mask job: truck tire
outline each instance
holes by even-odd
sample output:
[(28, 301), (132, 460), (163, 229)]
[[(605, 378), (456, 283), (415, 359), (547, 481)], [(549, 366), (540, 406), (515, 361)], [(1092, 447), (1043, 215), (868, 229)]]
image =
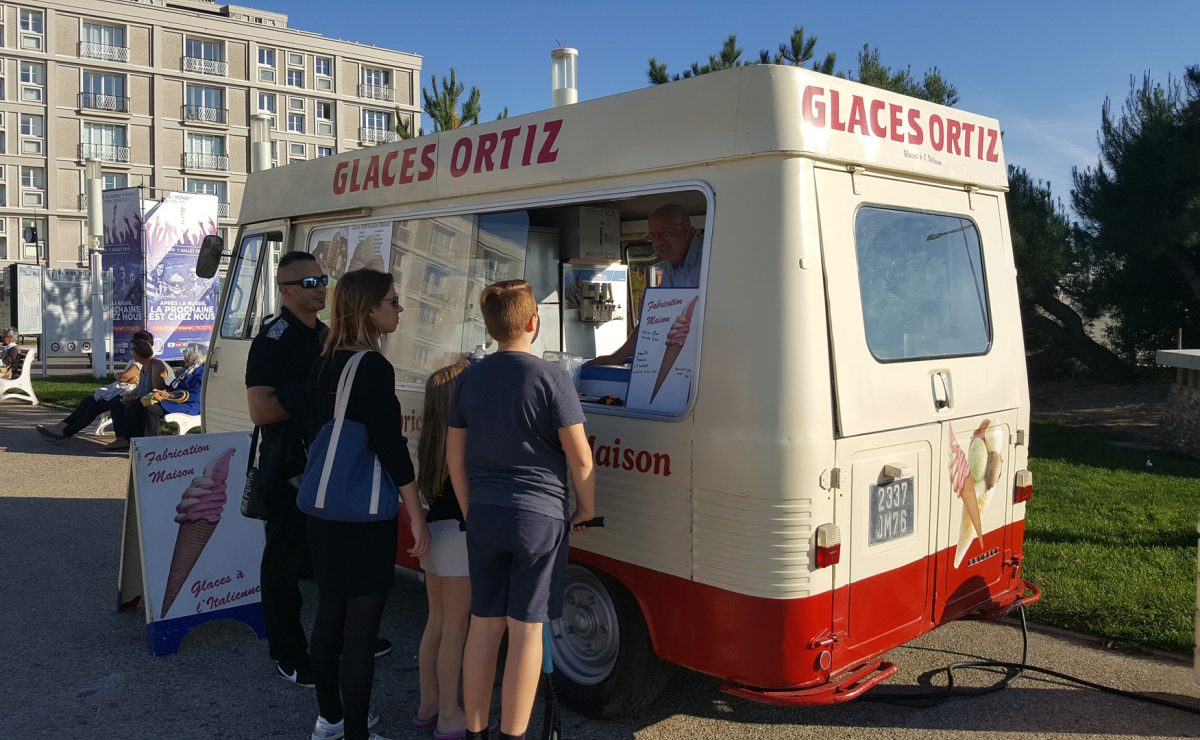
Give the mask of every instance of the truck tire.
[(656, 700), (670, 680), (671, 667), (655, 655), (644, 619), (636, 601), (623, 586), (608, 576), (576, 563), (568, 565), (563, 618), (551, 623), (555, 670), (555, 685), (564, 703), (576, 712), (592, 718), (634, 717)]

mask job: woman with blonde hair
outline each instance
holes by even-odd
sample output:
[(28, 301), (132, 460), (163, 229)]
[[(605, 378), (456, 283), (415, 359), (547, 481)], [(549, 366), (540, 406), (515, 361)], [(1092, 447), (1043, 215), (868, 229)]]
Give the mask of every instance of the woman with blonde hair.
[[(318, 586), (318, 606), (310, 645), (319, 711), (311, 739), (384, 740), (369, 730), (379, 719), (368, 712), (374, 672), (374, 645), (389, 590), (394, 580), (394, 560), (397, 547), (397, 521), (345, 522), (309, 516), (307, 525), (315, 578)], [(380, 352), (381, 338), (397, 329), (401, 309), (391, 274), (365, 269), (345, 273), (334, 288), (331, 321), (322, 357), (309, 376), (308, 392), (312, 407), (310, 438), (334, 416), (336, 391), (344, 367), (357, 352), (366, 350), (350, 389), (345, 418), (365, 425), (370, 449), (397, 487), (410, 520), (414, 546), (408, 553), (419, 558), (429, 549), (429, 535), (416, 487), (414, 471), (405, 440), (399, 433), (403, 416), (395, 392), (394, 368)]]
[(429, 508), (426, 516), (431, 538), (431, 548), (421, 562), (425, 575), (428, 604), (428, 615), (419, 650), (420, 705), (411, 723), (416, 728), (434, 728), (434, 740), (457, 740), (465, 736), (466, 718), (458, 700), (463, 653), (470, 617), (470, 589), (465, 532), (460, 529), (463, 516), (450, 481), (446, 459), (446, 436), (453, 388), (459, 376), (469, 365), (468, 359), (464, 355), (455, 362), (432, 373), (426, 383), (423, 420), (418, 445), (419, 472), (416, 485)]

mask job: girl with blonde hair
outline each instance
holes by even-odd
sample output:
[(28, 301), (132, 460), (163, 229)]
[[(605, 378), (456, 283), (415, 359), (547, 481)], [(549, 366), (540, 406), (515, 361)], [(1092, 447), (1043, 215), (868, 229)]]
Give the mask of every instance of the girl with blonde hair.
[[(307, 525), (315, 578), (318, 586), (318, 606), (310, 645), (319, 712), (311, 737), (315, 740), (328, 740), (344, 737), (348, 740), (383, 740), (368, 729), (379, 720), (368, 712), (374, 672), (374, 645), (389, 591), (394, 579), (394, 561), (397, 548), (397, 521), (345, 522), (309, 516)], [(310, 438), (334, 416), (336, 391), (344, 367), (357, 352), (366, 351), (350, 389), (346, 418), (366, 426), (369, 447), (397, 486), (410, 522), (414, 545), (409, 554), (420, 558), (429, 547), (429, 536), (415, 483), (415, 475), (405, 439), (396, 431), (401, 428), (402, 412), (395, 394), (395, 372), (389, 361), (379, 352), (382, 338), (396, 330), (401, 310), (391, 274), (365, 269), (345, 273), (334, 288), (330, 328), (321, 358), (310, 375), (307, 388), (312, 409)]]

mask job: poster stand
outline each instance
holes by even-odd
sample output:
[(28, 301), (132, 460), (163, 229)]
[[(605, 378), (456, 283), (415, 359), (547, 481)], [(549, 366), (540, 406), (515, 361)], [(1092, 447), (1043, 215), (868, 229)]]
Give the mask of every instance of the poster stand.
[[(184, 637), (197, 626), (215, 620), (234, 620), (248, 625), (261, 640), (265, 635), (258, 576), (263, 544), (262, 524), (242, 517), (236, 506), (228, 507), (229, 490), (235, 501), (244, 486), (250, 436), (240, 432), (178, 437), (134, 438), (130, 453), (130, 473), (124, 512), (116, 607), (118, 611), (144, 608), (149, 652), (157, 657), (177, 652)], [(192, 516), (203, 510), (218, 521), (205, 523)], [(189, 535), (198, 523), (203, 534), (197, 539)]]

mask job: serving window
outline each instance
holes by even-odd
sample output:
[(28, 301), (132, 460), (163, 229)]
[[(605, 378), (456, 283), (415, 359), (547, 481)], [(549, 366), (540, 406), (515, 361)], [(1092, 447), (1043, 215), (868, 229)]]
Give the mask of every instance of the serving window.
[(395, 367), (398, 384), (421, 388), (429, 374), (463, 354), (489, 354), (497, 347), (487, 334), (477, 300), (484, 286), (503, 280), (526, 279), (534, 290), (541, 325), (533, 353), (560, 364), (571, 373), (584, 403), (672, 417), (684, 413), (694, 392), (703, 302), (704, 229), (709, 203), (703, 191), (687, 190), (484, 213), (359, 222), (313, 228), (306, 243), (330, 277), (332, 287), (346, 271), (367, 267), (392, 273), (399, 299), (405, 310), (398, 331), (387, 339), (383, 350)]

